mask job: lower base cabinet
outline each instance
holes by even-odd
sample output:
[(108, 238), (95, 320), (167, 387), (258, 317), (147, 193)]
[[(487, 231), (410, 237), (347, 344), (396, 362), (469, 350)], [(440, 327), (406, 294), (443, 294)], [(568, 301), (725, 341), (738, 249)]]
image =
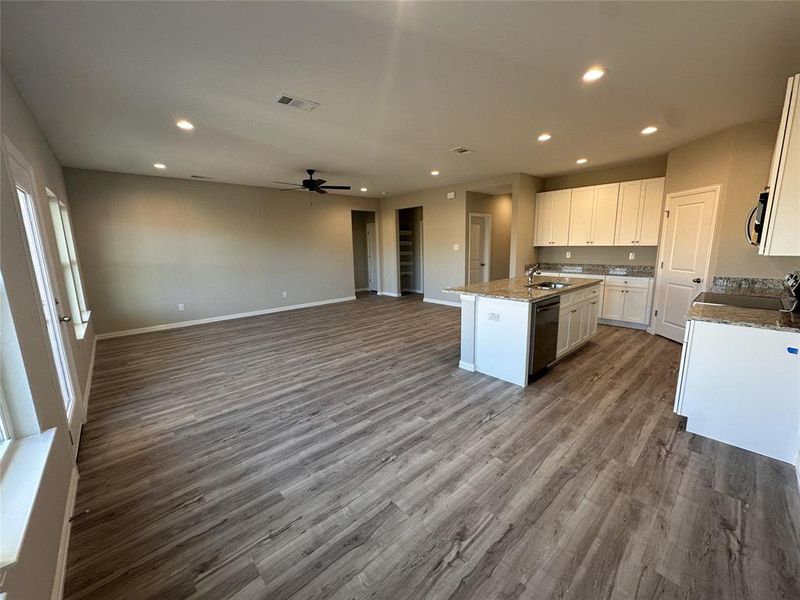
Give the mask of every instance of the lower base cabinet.
[(641, 324), (649, 324), (649, 317), (648, 310), (651, 287), (651, 280), (646, 278), (634, 278), (612, 277), (608, 276), (604, 291), (602, 318), (617, 321)]
[(600, 286), (596, 285), (590, 288), (563, 295), (561, 299), (557, 346), (557, 359), (573, 351), (588, 341), (597, 332), (597, 321), (599, 314), (599, 300)]

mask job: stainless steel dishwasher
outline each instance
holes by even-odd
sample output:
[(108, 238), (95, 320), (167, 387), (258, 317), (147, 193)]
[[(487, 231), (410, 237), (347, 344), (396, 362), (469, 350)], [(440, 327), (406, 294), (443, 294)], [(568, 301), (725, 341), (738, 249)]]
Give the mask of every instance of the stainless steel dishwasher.
[(532, 304), (530, 343), (529, 377), (538, 373), (556, 360), (560, 302), (560, 296)]

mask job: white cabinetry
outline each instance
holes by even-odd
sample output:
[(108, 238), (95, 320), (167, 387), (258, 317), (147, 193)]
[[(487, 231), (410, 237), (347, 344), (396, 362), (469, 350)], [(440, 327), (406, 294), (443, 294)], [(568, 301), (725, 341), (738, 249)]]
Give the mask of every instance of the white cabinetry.
[(586, 246), (593, 245), (604, 246), (613, 245), (616, 222), (618, 196), (620, 183), (578, 188), (572, 190), (569, 220), (569, 234), (568, 238), (570, 246)]
[(664, 178), (650, 179), (624, 182), (620, 184), (614, 241), (614, 245), (619, 246), (646, 245), (655, 247), (658, 243), (658, 237), (660, 225), (661, 209), (663, 202)]
[(534, 234), (534, 246), (546, 246), (550, 245), (561, 246), (568, 246), (569, 221), (571, 189), (538, 193), (536, 199), (536, 226)]
[(649, 324), (649, 309), (652, 284), (652, 279), (648, 278), (635, 277), (607, 276), (605, 282), (602, 318), (617, 321), (640, 324)]
[(770, 171), (769, 184), (769, 195), (764, 218), (765, 222), (762, 241), (759, 247), (759, 254), (773, 256), (800, 256), (800, 73), (788, 79), (785, 101)]
[(597, 332), (597, 323), (600, 292), (600, 284), (563, 295), (562, 294), (560, 308), (557, 347), (557, 358), (564, 356), (586, 343)]
[(800, 387), (800, 333), (690, 320), (687, 325), (676, 395), (675, 412), (687, 417), (687, 431), (794, 464), (800, 449), (800, 403), (797, 398)]

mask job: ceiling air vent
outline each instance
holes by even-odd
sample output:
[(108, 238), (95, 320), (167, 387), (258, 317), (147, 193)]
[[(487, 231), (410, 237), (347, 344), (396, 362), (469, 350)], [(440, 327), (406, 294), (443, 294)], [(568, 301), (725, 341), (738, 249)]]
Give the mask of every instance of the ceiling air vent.
[(475, 151), (473, 150), (462, 146), (458, 146), (458, 147), (453, 148), (449, 151), (454, 152), (460, 154), (467, 154), (472, 153)]
[(300, 109), (306, 111), (311, 111), (321, 105), (316, 102), (296, 97), (285, 95), (281, 95), (276, 98), (277, 103)]

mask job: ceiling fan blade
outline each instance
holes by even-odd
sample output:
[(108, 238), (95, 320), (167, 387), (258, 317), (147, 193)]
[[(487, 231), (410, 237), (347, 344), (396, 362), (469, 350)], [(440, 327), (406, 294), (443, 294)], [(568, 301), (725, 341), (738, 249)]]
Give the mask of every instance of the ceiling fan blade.
[(319, 187), (326, 183), (327, 180), (323, 179), (316, 179), (318, 180), (314, 180), (315, 186), (318, 187)]
[(350, 190), (352, 186), (334, 185), (326, 185), (324, 186), (319, 186), (323, 189), (333, 189)]
[(320, 194), (325, 194), (329, 193), (324, 189), (320, 188), (316, 188), (312, 191), (314, 191)]

